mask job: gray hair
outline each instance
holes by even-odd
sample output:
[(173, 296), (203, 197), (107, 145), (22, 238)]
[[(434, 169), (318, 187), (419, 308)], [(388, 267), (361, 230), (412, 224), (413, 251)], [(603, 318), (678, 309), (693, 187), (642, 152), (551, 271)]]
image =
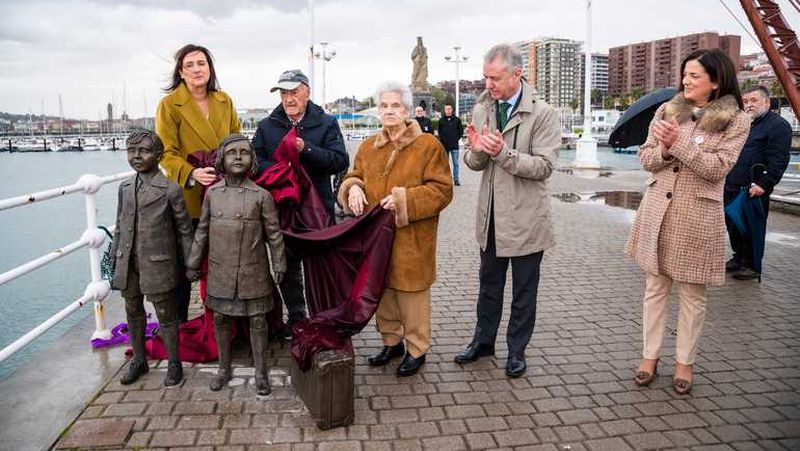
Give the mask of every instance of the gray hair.
[(754, 92), (760, 92), (762, 97), (766, 99), (770, 99), (770, 93), (768, 89), (763, 85), (754, 85), (742, 91), (742, 95), (747, 94)]
[(381, 95), (388, 92), (394, 92), (400, 94), (402, 102), (407, 111), (408, 114), (413, 113), (413, 97), (410, 88), (406, 85), (396, 81), (385, 81), (377, 86), (374, 96), (375, 104), (379, 106)]
[(508, 70), (512, 71), (517, 68), (521, 69), (523, 65), (522, 60), (522, 55), (516, 47), (509, 44), (498, 44), (489, 49), (489, 50), (484, 57), (484, 64), (490, 63), (496, 59), (500, 58)]

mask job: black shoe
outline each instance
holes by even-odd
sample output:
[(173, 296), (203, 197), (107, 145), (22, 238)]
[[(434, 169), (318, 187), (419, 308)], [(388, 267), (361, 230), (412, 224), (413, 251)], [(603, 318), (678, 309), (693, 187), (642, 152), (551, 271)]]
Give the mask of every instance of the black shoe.
[(737, 258), (734, 256), (726, 262), (725, 266), (726, 272), (733, 272), (738, 271), (742, 267)]
[(761, 274), (748, 267), (742, 267), (732, 275), (734, 279), (741, 280), (745, 280), (760, 279)]
[(495, 353), (494, 346), (473, 342), (468, 345), (466, 349), (457, 355), (454, 359), (455, 362), (461, 364), (473, 362), (484, 356), (493, 356)]
[(256, 376), (256, 387), (257, 395), (262, 396), (266, 396), (271, 394), (272, 390), (268, 378)]
[(404, 377), (413, 375), (417, 373), (420, 368), (425, 362), (426, 356), (423, 354), (415, 359), (409, 352), (398, 367), (396, 371), (397, 376)]
[(387, 365), (392, 358), (400, 357), (405, 354), (405, 348), (402, 342), (396, 345), (392, 346), (384, 346), (380, 352), (374, 356), (368, 358), (368, 362), (370, 366), (382, 366)]
[(507, 362), (506, 369), (506, 375), (512, 378), (517, 378), (521, 376), (526, 372), (527, 366), (524, 355), (509, 355)]
[(181, 383), (183, 379), (183, 375), (182, 364), (179, 362), (169, 362), (167, 374), (163, 382), (165, 387), (173, 386), (177, 385)]
[(215, 376), (210, 383), (209, 387), (211, 391), (218, 391), (225, 387), (225, 386), (232, 378), (231, 373), (222, 373)]
[(454, 184), (456, 186), (460, 186), (460, 182), (459, 181), (455, 181)]
[(141, 376), (149, 372), (149, 367), (147, 361), (134, 361), (132, 360), (129, 365), (125, 374), (121, 377), (120, 382), (123, 385), (128, 385), (133, 383), (138, 380)]

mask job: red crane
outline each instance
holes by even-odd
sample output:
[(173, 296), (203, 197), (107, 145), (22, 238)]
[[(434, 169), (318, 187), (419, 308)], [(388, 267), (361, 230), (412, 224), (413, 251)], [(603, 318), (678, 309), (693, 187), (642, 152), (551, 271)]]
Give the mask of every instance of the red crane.
[[(739, 0), (756, 33), (757, 37), (769, 60), (797, 118), (800, 119), (800, 48), (796, 34), (786, 21), (776, 1), (772, 0)], [(788, 0), (794, 8), (800, 10), (800, 0)]]

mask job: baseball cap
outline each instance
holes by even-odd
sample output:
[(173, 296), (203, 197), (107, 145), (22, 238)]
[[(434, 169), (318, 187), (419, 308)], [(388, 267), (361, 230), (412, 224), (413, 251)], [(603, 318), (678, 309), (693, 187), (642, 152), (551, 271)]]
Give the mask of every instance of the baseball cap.
[(286, 70), (281, 74), (276, 85), (271, 88), (270, 93), (280, 89), (283, 90), (292, 90), (297, 88), (302, 83), (309, 87), (309, 81), (305, 74), (300, 69)]

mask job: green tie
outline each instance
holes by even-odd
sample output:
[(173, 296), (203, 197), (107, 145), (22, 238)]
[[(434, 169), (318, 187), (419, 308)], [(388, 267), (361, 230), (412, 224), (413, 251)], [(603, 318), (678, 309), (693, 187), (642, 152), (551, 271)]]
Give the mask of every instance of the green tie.
[(508, 121), (508, 111), (511, 106), (511, 104), (507, 102), (499, 102), (499, 115), (498, 119), (499, 129), (502, 133)]

